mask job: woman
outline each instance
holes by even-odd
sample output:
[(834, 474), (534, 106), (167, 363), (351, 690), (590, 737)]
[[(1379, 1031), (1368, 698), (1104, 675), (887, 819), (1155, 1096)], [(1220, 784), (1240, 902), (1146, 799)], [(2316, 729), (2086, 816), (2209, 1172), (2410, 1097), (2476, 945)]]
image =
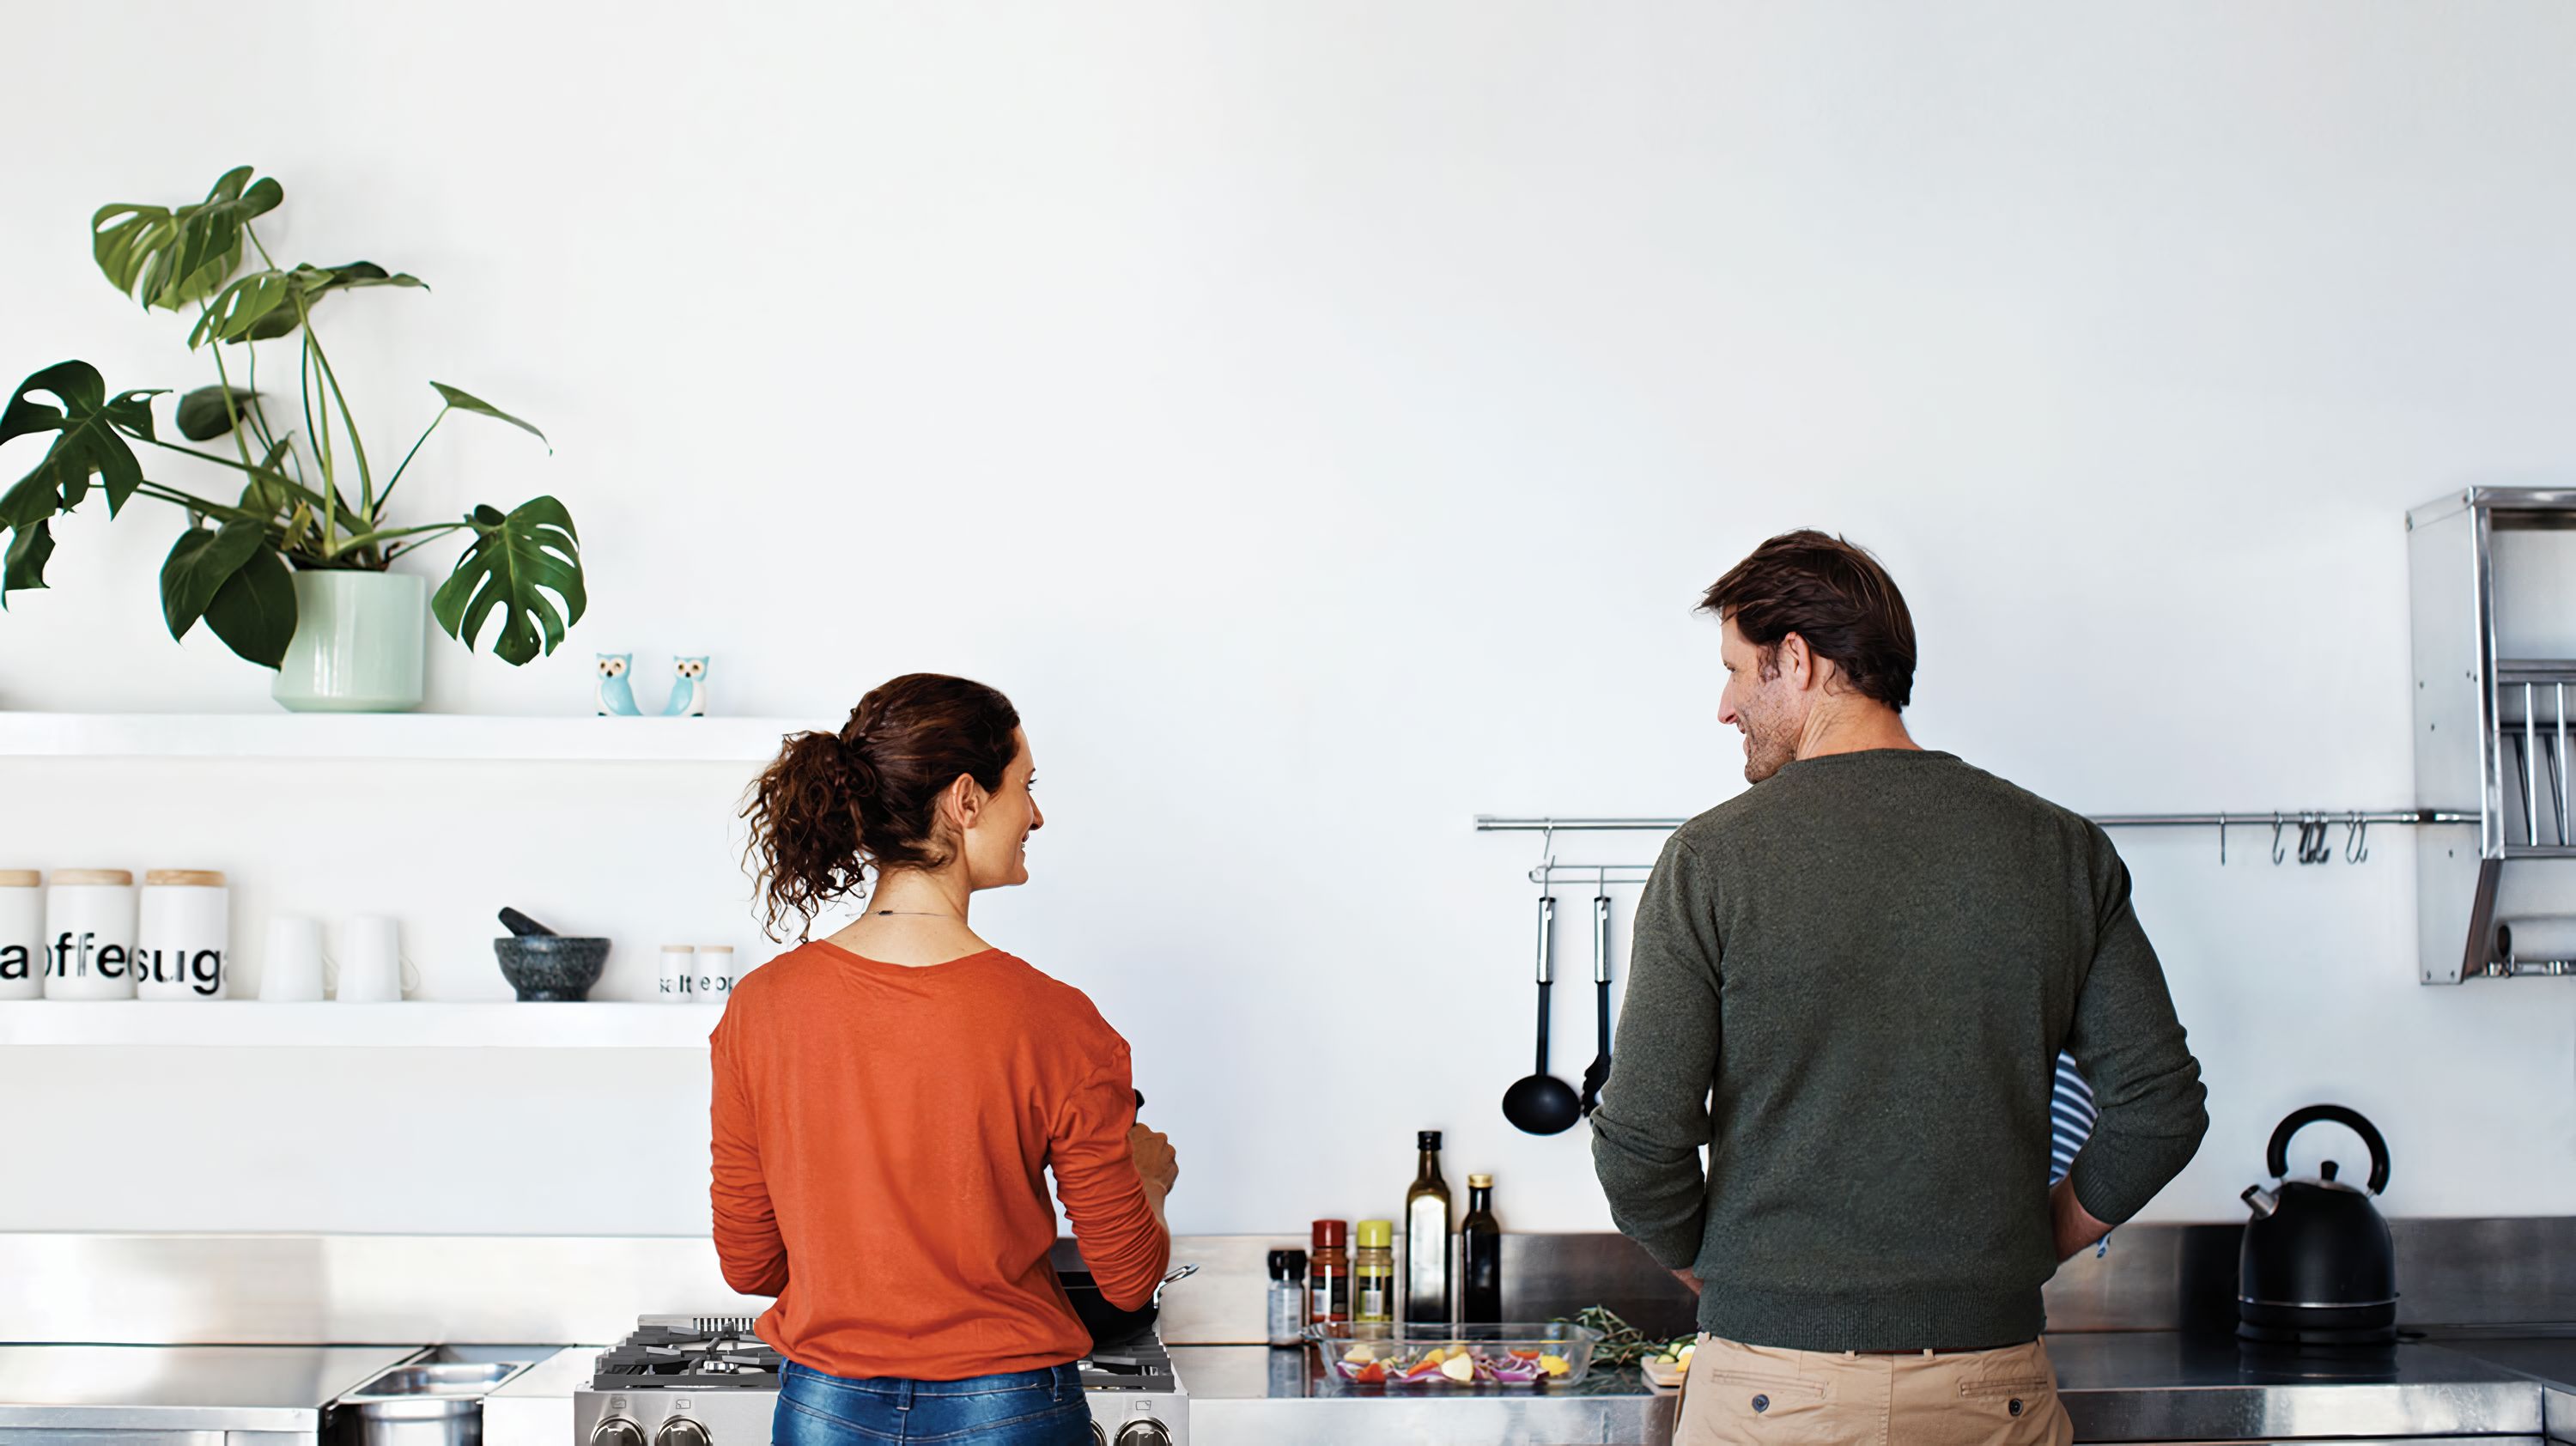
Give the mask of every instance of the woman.
[(1042, 1446), (1090, 1442), (1089, 1413), (1072, 1365), (1091, 1345), (1048, 1261), (1055, 1231), (1045, 1175), (1049, 1170), (1087, 1262), (1110, 1304), (1139, 1308), (1155, 1291), (1171, 1253), (1162, 1202), (1178, 1172), (1168, 1140), (1135, 1124), (1128, 1046), (1081, 993), (986, 943), (967, 922), (974, 893), (1026, 882), (1025, 842), (1044, 822), (1031, 792), (1034, 762), (1014, 708), (997, 690), (961, 678), (910, 674), (867, 693), (839, 732), (793, 735), (756, 784), (744, 814), (772, 934), (790, 915), (804, 922), (876, 875), (863, 915), (825, 941), (804, 943), (742, 979), (712, 1037), (714, 1239), (729, 1286), (777, 1298), (756, 1329), (788, 1358), (773, 1431), (783, 1446), (899, 1440)]

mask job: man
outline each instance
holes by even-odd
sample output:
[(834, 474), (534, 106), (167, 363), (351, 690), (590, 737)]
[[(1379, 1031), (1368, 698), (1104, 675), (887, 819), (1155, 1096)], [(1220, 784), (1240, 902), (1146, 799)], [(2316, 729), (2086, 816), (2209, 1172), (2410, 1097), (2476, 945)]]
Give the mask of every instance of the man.
[[(2206, 1127), (2205, 1094), (2155, 956), (2131, 909), (2128, 875), (2104, 833), (2082, 818), (1911, 739), (1902, 720), (1917, 655), (1911, 619), (1895, 583), (1872, 556), (1843, 540), (1806, 530), (1772, 538), (1707, 591), (1728, 676), (1719, 719), (1742, 730), (1749, 790), (1676, 831), (1641, 900), (1613, 1070), (1594, 1120), (1596, 1166), (1618, 1226), (1700, 1294), (1700, 1328), (1678, 1442), (2066, 1443), (2072, 1439), (2043, 1345), (2041, 1287), (2059, 1263), (2135, 1213), (2190, 1160)], [(2072, 1056), (2097, 1095), (2098, 1118), (2063, 1183), (2049, 1187), (2052, 1086), (2061, 1049)]]

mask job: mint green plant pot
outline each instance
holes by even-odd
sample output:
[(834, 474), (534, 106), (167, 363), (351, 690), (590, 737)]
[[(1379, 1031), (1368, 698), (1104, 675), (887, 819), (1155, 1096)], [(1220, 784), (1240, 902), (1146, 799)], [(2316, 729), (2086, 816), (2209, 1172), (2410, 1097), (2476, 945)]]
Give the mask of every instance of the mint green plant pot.
[(423, 658), (428, 624), (425, 581), (418, 576), (368, 571), (297, 571), (292, 578), (297, 607), (296, 629), (272, 686), (272, 698), (289, 710), (304, 712), (397, 712), (415, 708), (423, 697)]

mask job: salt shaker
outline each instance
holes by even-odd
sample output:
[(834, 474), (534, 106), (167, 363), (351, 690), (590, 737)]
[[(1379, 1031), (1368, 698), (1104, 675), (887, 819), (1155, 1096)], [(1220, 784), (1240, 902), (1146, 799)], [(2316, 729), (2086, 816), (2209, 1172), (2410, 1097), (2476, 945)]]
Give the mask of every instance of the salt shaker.
[(1303, 1250), (1287, 1249), (1269, 1251), (1268, 1341), (1272, 1347), (1297, 1347), (1303, 1345), (1306, 1326), (1307, 1293), (1305, 1283), (1307, 1256)]

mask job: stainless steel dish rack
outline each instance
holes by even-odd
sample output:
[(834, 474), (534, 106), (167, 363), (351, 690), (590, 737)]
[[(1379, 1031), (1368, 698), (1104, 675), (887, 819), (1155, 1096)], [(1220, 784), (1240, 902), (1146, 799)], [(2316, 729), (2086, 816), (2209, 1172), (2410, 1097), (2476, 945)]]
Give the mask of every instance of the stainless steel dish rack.
[(2421, 975), (2425, 983), (2457, 983), (2465, 978), (2567, 973), (2576, 960), (2513, 958), (2498, 945), (2499, 899), (2563, 914), (2576, 892), (2576, 760), (2576, 715), (2576, 490), (2472, 487), (2408, 513), (2413, 658), (2415, 788), (2418, 807), (2452, 809), (2476, 798), (2475, 823), (2431, 828), (2420, 838), (2417, 858)]

